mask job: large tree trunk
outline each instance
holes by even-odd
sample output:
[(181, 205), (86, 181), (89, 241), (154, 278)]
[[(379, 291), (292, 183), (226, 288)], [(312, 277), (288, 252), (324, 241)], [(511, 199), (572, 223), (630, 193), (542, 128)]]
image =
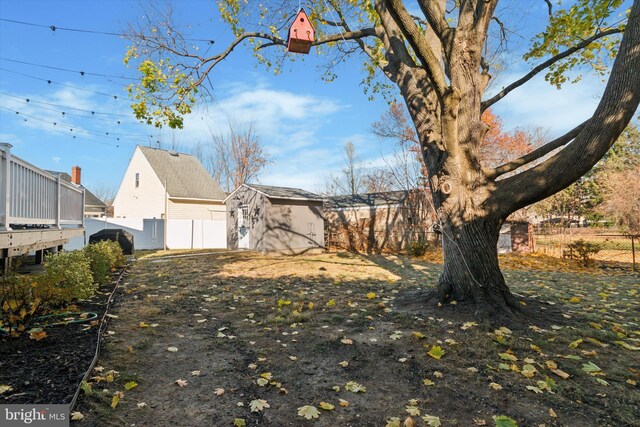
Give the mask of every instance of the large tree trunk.
[(450, 223), (442, 224), (442, 241), (444, 260), (443, 270), (439, 278), (436, 289), (430, 297), (440, 303), (455, 301), (459, 303), (470, 303), (476, 306), (478, 312), (509, 314), (518, 307), (514, 297), (509, 290), (499, 267), (497, 251), (497, 244), (501, 223), (499, 219), (487, 217), (474, 219), (457, 226)]

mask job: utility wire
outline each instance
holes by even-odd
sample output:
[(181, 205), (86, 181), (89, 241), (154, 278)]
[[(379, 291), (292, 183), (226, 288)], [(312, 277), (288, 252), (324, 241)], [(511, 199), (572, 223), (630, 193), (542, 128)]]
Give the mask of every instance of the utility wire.
[(73, 112), (74, 113), (70, 113), (65, 111), (52, 108), (45, 106), (34, 104), (30, 104), (30, 100), (16, 99), (14, 102), (20, 103), (24, 105), (29, 105), (29, 106), (61, 114), (64, 117), (69, 117), (71, 116), (86, 119), (91, 119), (100, 121), (110, 123), (114, 125), (122, 125), (120, 124), (129, 125), (143, 125), (139, 122), (116, 120), (115, 121), (111, 118), (101, 117), (93, 115), (85, 115)]
[[(89, 113), (92, 115), (104, 115), (117, 117), (130, 118), (130, 115), (113, 113), (103, 112), (92, 110), (81, 109), (79, 108), (50, 103), (42, 101), (38, 101), (33, 99), (20, 97), (3, 92), (0, 91), (0, 95), (5, 96), (30, 103), (40, 104), (55, 107), (61, 108), (67, 110), (71, 110)], [(137, 122), (135, 123), (142, 124)]]
[(56, 82), (49, 79), (45, 79), (22, 73), (0, 67), (0, 70), (3, 71), (19, 75), (36, 80), (45, 82), (49, 84), (55, 84), (61, 86), (83, 91), (105, 96), (112, 98), (116, 100), (122, 100), (127, 101), (127, 98), (122, 98), (117, 95), (113, 95), (106, 93), (92, 90), (62, 83)]
[[(10, 19), (0, 18), (0, 21), (23, 25), (49, 29), (53, 32), (60, 31), (64, 31), (95, 34), (103, 35), (116, 36), (120, 38), (127, 38), (127, 35), (123, 33), (119, 33), (102, 31), (83, 29), (63, 27), (59, 27), (54, 25), (49, 25), (39, 24), (28, 22)], [(184, 40), (188, 41), (201, 42), (205, 42), (210, 44), (214, 44), (216, 40), (207, 39), (185, 38)]]
[(141, 141), (148, 142), (148, 138), (153, 138), (153, 135), (125, 134), (106, 132), (91, 131), (67, 124), (44, 119), (17, 111), (3, 106), (2, 108), (21, 117), (26, 117), (37, 121), (64, 128), (69, 129), (70, 132), (85, 133), (92, 135), (111, 138), (114, 138), (119, 141), (124, 138), (129, 141)]
[(112, 75), (81, 71), (67, 69), (59, 67), (52, 66), (23, 61), (1, 57), (0, 56), (0, 60), (5, 61), (27, 65), (50, 69), (78, 74), (82, 76), (93, 76), (119, 79), (136, 81), (140, 80), (137, 78), (129, 77)]

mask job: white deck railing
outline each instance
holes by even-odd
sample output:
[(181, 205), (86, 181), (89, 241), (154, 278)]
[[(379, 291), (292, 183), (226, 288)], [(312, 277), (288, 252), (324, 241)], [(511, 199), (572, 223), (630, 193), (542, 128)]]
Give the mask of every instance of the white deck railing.
[(11, 144), (0, 143), (0, 230), (10, 230), (12, 225), (53, 225), (59, 227), (63, 225), (82, 225), (84, 212), (84, 190), (62, 180), (59, 176), (55, 176), (11, 154)]

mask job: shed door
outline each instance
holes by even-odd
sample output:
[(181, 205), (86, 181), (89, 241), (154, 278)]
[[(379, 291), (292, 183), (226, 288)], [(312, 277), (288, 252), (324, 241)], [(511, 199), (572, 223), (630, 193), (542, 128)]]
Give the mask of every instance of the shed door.
[(241, 206), (238, 211), (238, 249), (249, 249), (250, 245), (249, 238), (249, 211), (248, 206)]

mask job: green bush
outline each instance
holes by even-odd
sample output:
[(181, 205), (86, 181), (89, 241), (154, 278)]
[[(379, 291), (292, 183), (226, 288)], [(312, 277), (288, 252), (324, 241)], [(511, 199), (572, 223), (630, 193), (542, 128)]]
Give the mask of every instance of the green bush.
[(407, 253), (412, 256), (417, 257), (423, 256), (429, 248), (429, 243), (424, 240), (419, 240), (411, 242), (407, 245)]
[(583, 265), (588, 266), (592, 261), (590, 256), (597, 254), (602, 249), (602, 245), (595, 243), (586, 242), (584, 239), (580, 239), (567, 245), (569, 250), (568, 256), (573, 259), (577, 259), (581, 260)]
[(124, 265), (125, 259), (121, 249), (118, 243), (113, 241), (102, 241), (86, 246), (83, 250), (85, 256), (89, 259), (94, 282), (101, 284), (108, 282), (112, 270)]
[(85, 299), (91, 297), (97, 289), (97, 284), (94, 283), (90, 260), (85, 255), (83, 251), (74, 251), (70, 252), (60, 252), (49, 256), (45, 259), (44, 268), (44, 272), (37, 278), (39, 293), (43, 295), (43, 301), (51, 305), (58, 305), (68, 303), (76, 299)]
[(41, 299), (37, 294), (35, 281), (34, 283), (35, 276), (19, 275), (9, 275), (5, 276), (0, 276), (0, 327), (8, 333), (12, 337), (18, 337), (30, 326), (34, 318), (44, 313), (44, 306)]

